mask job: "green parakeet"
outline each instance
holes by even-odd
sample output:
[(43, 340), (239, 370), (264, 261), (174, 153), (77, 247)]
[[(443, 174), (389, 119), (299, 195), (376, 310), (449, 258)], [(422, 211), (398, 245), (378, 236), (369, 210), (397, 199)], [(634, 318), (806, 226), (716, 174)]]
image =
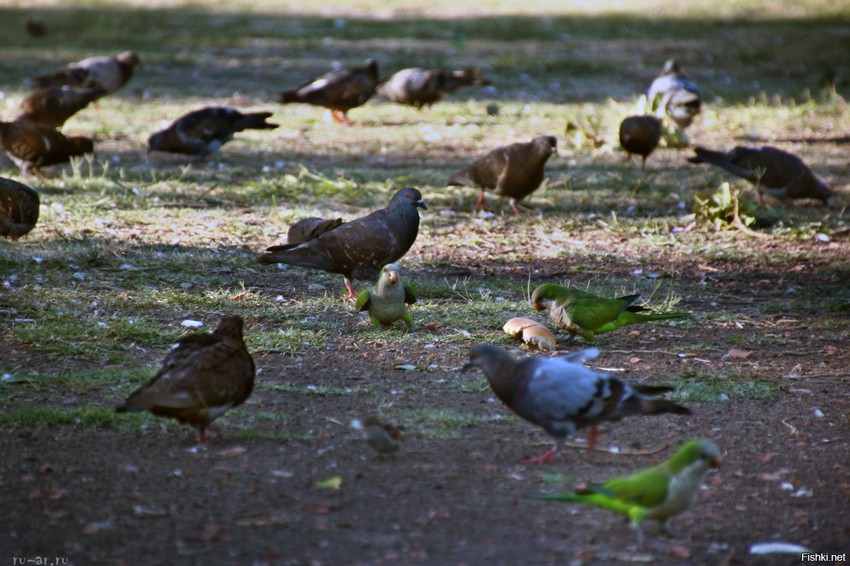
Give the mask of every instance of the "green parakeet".
[(609, 332), (625, 325), (660, 320), (676, 319), (690, 317), (690, 313), (678, 312), (659, 314), (646, 313), (644, 307), (632, 305), (640, 295), (636, 294), (617, 298), (604, 298), (589, 292), (553, 284), (544, 284), (535, 289), (532, 296), (532, 304), (537, 311), (547, 309), (552, 320), (562, 329), (591, 341), (595, 335)]
[(397, 264), (391, 263), (382, 268), (377, 284), (371, 288), (362, 290), (357, 296), (355, 307), (357, 311), (368, 310), (369, 316), (374, 326), (390, 327), (394, 322), (400, 319), (404, 321), (410, 331), (413, 326), (413, 320), (405, 305), (416, 303), (416, 298), (413, 288), (408, 284), (401, 281), (400, 274), (400, 268)]
[(641, 525), (645, 519), (653, 519), (659, 522), (663, 531), (669, 533), (667, 522), (693, 505), (703, 478), (710, 467), (720, 467), (720, 452), (715, 443), (704, 439), (695, 439), (687, 442), (678, 449), (670, 459), (658, 465), (628, 476), (614, 478), (601, 485), (591, 485), (586, 490), (562, 494), (534, 494), (530, 498), (580, 503), (610, 510), (628, 517), (641, 543), (644, 537)]

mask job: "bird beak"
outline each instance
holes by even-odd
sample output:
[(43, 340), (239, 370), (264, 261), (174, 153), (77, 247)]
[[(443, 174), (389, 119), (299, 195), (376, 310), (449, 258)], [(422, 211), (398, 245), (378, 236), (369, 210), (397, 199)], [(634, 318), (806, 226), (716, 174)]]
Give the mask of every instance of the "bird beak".
[(710, 466), (714, 468), (720, 468), (721, 466), (722, 460), (719, 458), (715, 458), (710, 461)]
[(398, 280), (398, 273), (395, 271), (390, 271), (388, 276), (390, 285), (391, 284), (396, 284)]
[(535, 310), (540, 311), (544, 310), (545, 307), (540, 303), (535, 302), (532, 305)]
[(426, 209), (427, 209), (427, 207), (422, 199), (420, 199), (414, 203), (414, 206), (419, 208)]

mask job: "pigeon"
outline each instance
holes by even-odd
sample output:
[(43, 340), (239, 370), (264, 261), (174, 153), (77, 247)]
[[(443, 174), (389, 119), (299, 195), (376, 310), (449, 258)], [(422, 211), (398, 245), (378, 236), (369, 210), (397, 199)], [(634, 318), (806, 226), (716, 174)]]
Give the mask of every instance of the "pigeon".
[(416, 303), (416, 297), (412, 286), (401, 281), (400, 276), (401, 267), (394, 263), (389, 263), (382, 268), (378, 282), (374, 287), (362, 290), (357, 296), (355, 308), (358, 312), (367, 311), (374, 327), (388, 328), (396, 321), (403, 320), (409, 330), (413, 329), (413, 319), (407, 309), (406, 305)]
[(0, 146), (22, 170), (24, 174), (34, 173), (43, 177), (42, 167), (68, 162), (71, 157), (94, 152), (93, 142), (90, 138), (72, 136), (67, 137), (52, 128), (25, 120), (12, 122), (0, 122)]
[(197, 333), (181, 338), (165, 358), (160, 370), (153, 378), (130, 395), (122, 405), (116, 408), (116, 412), (138, 412), (149, 411), (155, 415), (173, 418), (182, 423), (190, 424), (198, 429), (201, 444), (207, 442), (206, 429), (212, 422), (229, 410), (244, 403), (253, 390), (256, 371), (254, 362), (243, 341), (243, 319), (238, 316), (224, 316), (213, 333)]
[(702, 147), (695, 147), (695, 156), (688, 158), (691, 163), (708, 163), (722, 168), (731, 173), (748, 181), (757, 187), (760, 201), (762, 198), (761, 188), (765, 187), (770, 195), (780, 200), (793, 199), (818, 199), (828, 206), (831, 194), (829, 186), (820, 178), (798, 156), (771, 146), (756, 147), (738, 146), (726, 153), (709, 150)]
[(676, 61), (671, 59), (666, 62), (661, 72), (651, 85), (647, 93), (647, 100), (651, 108), (660, 110), (660, 115), (667, 114), (679, 128), (687, 128), (701, 109), (700, 89), (695, 83), (687, 79)]
[(26, 20), (25, 25), (25, 29), (28, 36), (35, 38), (39, 38), (44, 37), (47, 33), (47, 26), (42, 20), (30, 17)]
[(287, 240), (289, 244), (294, 244), (306, 242), (315, 238), (322, 234), (338, 227), (344, 223), (341, 218), (333, 219), (325, 219), (317, 217), (307, 217), (299, 220), (289, 227)]
[(484, 189), (492, 190), (498, 195), (510, 198), (510, 206), (515, 214), (520, 214), (516, 203), (535, 191), (543, 181), (545, 165), (550, 156), (557, 153), (557, 139), (552, 136), (539, 136), (527, 143), (516, 143), (494, 149), (485, 156), (474, 161), (467, 167), (453, 174), (447, 184), (451, 186), (475, 186), (480, 188), (480, 194), (475, 209), (480, 210), (486, 207)]
[(403, 188), (396, 192), (387, 206), (368, 215), (345, 223), (306, 242), (269, 247), (259, 258), (259, 262), (264, 264), (281, 263), (342, 274), (349, 292), (346, 300), (352, 301), (357, 298), (350, 279), (375, 279), (380, 268), (403, 257), (412, 246), (418, 234), (419, 222), (418, 208), (426, 209), (421, 193), (416, 188)]
[[(670, 59), (665, 64), (661, 72), (651, 85), (647, 94), (647, 100), (651, 108), (657, 108), (667, 114), (678, 127), (684, 129), (691, 125), (696, 115), (700, 112), (701, 104), (700, 89), (696, 84), (686, 78), (675, 60)], [(656, 97), (660, 98), (656, 103)]]
[(391, 454), (397, 452), (401, 445), (403, 438), (402, 433), (403, 427), (398, 426), (393, 423), (384, 422), (374, 416), (370, 416), (363, 419), (354, 419), (349, 425), (356, 430), (362, 431), (364, 437), (368, 445), (380, 454)]
[(713, 441), (705, 439), (695, 439), (684, 443), (666, 462), (627, 476), (613, 478), (603, 484), (590, 485), (573, 493), (536, 494), (529, 497), (536, 499), (579, 503), (607, 509), (628, 517), (640, 543), (645, 539), (641, 524), (647, 519), (659, 521), (662, 532), (672, 535), (668, 525), (670, 519), (688, 509), (695, 503), (703, 478), (710, 468), (718, 468), (721, 464), (720, 451)]
[(39, 209), (40, 201), (38, 193), (30, 187), (10, 179), (0, 178), (0, 236), (15, 239), (22, 237), (31, 231), (35, 226), (39, 217)]
[(620, 124), (619, 133), (619, 142), (628, 155), (630, 161), (633, 153), (642, 157), (641, 170), (645, 169), (645, 163), (647, 158), (658, 146), (662, 133), (662, 123), (657, 117), (650, 115), (637, 115), (625, 118)]
[(69, 118), (105, 94), (105, 90), (96, 88), (80, 88), (68, 86), (56, 86), (41, 89), (29, 94), (21, 103), (21, 113), (17, 116), (16, 121), (27, 120), (41, 124), (50, 128), (60, 129)]
[(363, 105), (370, 99), (375, 92), (379, 80), (378, 73), (378, 62), (370, 58), (363, 66), (351, 69), (342, 69), (329, 72), (292, 90), (281, 92), (278, 101), (283, 104), (292, 103), (303, 103), (320, 106), (330, 109), (332, 117), (335, 121), (347, 125), (351, 124), (346, 113), (353, 108)]
[(669, 400), (655, 399), (657, 395), (672, 391), (672, 387), (632, 385), (617, 378), (585, 367), (582, 362), (599, 356), (599, 350), (593, 348), (554, 358), (529, 357), (517, 362), (506, 350), (493, 345), (482, 344), (473, 347), (469, 354), (469, 362), (461, 369), (462, 373), (476, 367), (482, 370), (497, 397), (520, 417), (531, 423), (541, 427), (555, 440), (555, 446), (539, 457), (526, 460), (526, 463), (543, 463), (551, 460), (570, 435), (583, 428), (609, 421), (618, 421), (626, 416), (663, 413), (690, 414), (690, 410)]
[(378, 86), (377, 93), (384, 98), (395, 103), (413, 106), (419, 109), (433, 104), (441, 99), (443, 94), (453, 92), (463, 86), (487, 86), (491, 82), (480, 77), (480, 69), (474, 68), (448, 72), (441, 69), (426, 69), (416, 67), (399, 70)]
[(270, 111), (244, 114), (232, 108), (224, 107), (207, 107), (190, 112), (175, 121), (165, 129), (150, 135), (148, 142), (148, 150), (194, 155), (204, 157), (216, 152), (226, 143), (232, 139), (235, 133), (248, 129), (275, 129), (280, 125), (265, 121), (273, 115)]
[(104, 95), (113, 93), (125, 85), (132, 77), (134, 68), (141, 62), (134, 51), (125, 51), (114, 57), (104, 56), (91, 57), (68, 65), (62, 69), (53, 73), (37, 77), (34, 82), (38, 88), (44, 88), (64, 85), (85, 88), (95, 88), (104, 90)]
[(574, 335), (580, 335), (587, 341), (591, 341), (596, 335), (608, 332), (629, 324), (691, 317), (690, 313), (677, 312), (658, 314), (646, 312), (646, 308), (632, 304), (640, 297), (636, 294), (615, 298), (605, 298), (586, 291), (553, 284), (544, 284), (535, 289), (532, 295), (532, 305), (537, 311), (548, 310), (551, 318), (556, 325)]

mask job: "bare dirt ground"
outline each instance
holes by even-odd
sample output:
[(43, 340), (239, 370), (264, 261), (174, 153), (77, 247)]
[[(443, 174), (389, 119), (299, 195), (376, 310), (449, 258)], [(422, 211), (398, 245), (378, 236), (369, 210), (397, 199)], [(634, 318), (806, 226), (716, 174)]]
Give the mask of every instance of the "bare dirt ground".
[[(0, 465), (0, 499), (5, 502), (0, 542), (5, 557), (64, 557), (74, 564), (598, 564), (631, 563), (684, 564), (795, 564), (800, 555), (756, 557), (748, 553), (753, 543), (785, 540), (818, 552), (847, 553), (850, 539), (850, 395), (847, 389), (846, 332), (811, 332), (817, 313), (779, 312), (725, 323), (719, 319), (686, 328), (652, 324), (600, 338), (603, 353), (595, 366), (621, 369), (626, 379), (660, 382), (687, 369), (728, 369), (778, 386), (770, 398), (692, 404), (692, 417), (633, 418), (605, 429), (600, 445), (648, 455), (585, 453), (579, 436), (554, 464), (533, 467), (520, 462), (545, 450), (550, 441), (542, 431), (514, 418), (486, 391), (460, 391), (456, 384), (479, 376), (459, 375), (467, 348), (405, 346), (401, 342), (359, 340), (354, 327), (363, 322), (355, 315), (335, 315), (344, 332), (328, 341), (326, 352), (300, 357), (258, 355), (259, 382), (299, 386), (320, 385), (374, 391), (396, 412), (423, 407), (438, 407), (481, 417), (478, 425), (455, 428), (452, 436), (418, 434), (414, 425), (397, 455), (378, 457), (347, 424), (351, 419), (377, 409), (355, 395), (306, 397), (259, 386), (241, 415), (264, 412), (292, 415), (281, 423), (226, 415), (208, 445), (199, 447), (190, 428), (148, 429), (133, 434), (78, 428), (6, 430), (0, 437), (4, 457)], [(525, 499), (527, 493), (573, 487), (544, 484), (541, 473), (561, 473), (576, 481), (596, 480), (644, 467), (668, 456), (682, 441), (696, 436), (714, 438), (724, 453), (723, 469), (709, 475), (696, 507), (672, 522), (677, 539), (664, 538), (648, 523), (649, 542), (641, 549), (624, 519), (601, 510)], [(695, 290), (679, 307), (746, 314), (750, 304), (782, 297), (794, 285), (834, 284), (835, 274), (819, 272), (811, 243), (803, 243), (782, 266), (727, 265), (717, 260), (646, 260), (646, 268), (677, 273), (681, 287)], [(500, 262), (479, 258), (474, 268), (524, 279)], [(286, 434), (288, 439), (235, 439), (239, 428)], [(748, 335), (757, 346), (730, 356), (729, 335)], [(110, 406), (115, 400), (66, 397), (58, 402), (71, 407), (83, 403)], [(603, 256), (587, 267), (617, 271), (630, 266)], [(279, 273), (255, 281), (258, 288), (283, 286)], [(564, 269), (562, 264), (540, 262), (534, 267), (541, 276)], [(697, 292), (708, 278), (725, 292), (709, 296)], [(21, 389), (30, 402), (56, 404), (57, 400)], [(582, 346), (560, 334), (560, 348), (570, 351)], [(428, 368), (420, 372), (393, 370), (402, 362)], [(317, 487), (317, 482), (338, 477), (339, 489)], [(410, 277), (421, 280), (441, 275), (424, 268)], [(310, 276), (294, 270), (285, 276), (299, 281)], [(38, 353), (17, 350), (14, 355), (38, 359)], [(699, 351), (676, 345), (703, 344)], [(810, 254), (804, 265), (797, 254)]]

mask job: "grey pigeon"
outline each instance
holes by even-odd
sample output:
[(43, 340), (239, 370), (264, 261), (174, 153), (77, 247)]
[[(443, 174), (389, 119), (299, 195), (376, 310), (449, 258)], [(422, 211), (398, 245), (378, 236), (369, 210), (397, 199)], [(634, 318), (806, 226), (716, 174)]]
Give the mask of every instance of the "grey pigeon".
[(671, 391), (671, 387), (632, 385), (617, 378), (585, 367), (583, 361), (597, 357), (599, 352), (595, 347), (557, 358), (529, 357), (517, 362), (503, 348), (483, 343), (470, 349), (469, 362), (463, 367), (462, 372), (476, 367), (482, 370), (497, 397), (520, 417), (542, 428), (555, 439), (555, 446), (540, 457), (531, 459), (527, 463), (539, 463), (549, 461), (564, 444), (568, 436), (583, 428), (633, 415), (666, 413), (689, 414), (690, 410), (671, 401), (653, 398), (657, 395)]
[(619, 142), (626, 151), (630, 160), (633, 153), (642, 157), (641, 168), (645, 170), (645, 163), (647, 158), (658, 146), (662, 133), (662, 123), (657, 117), (650, 115), (637, 115), (625, 118), (621, 123), (619, 130)]
[(265, 264), (282, 263), (344, 275), (349, 294), (345, 300), (356, 300), (356, 294), (351, 282), (352, 278), (374, 280), (382, 267), (403, 257), (412, 246), (418, 234), (419, 222), (418, 208), (426, 208), (420, 192), (414, 188), (403, 188), (396, 192), (387, 206), (370, 214), (345, 223), (306, 242), (269, 247), (267, 252), (259, 257), (259, 262)]
[(272, 116), (272, 112), (242, 113), (230, 107), (207, 107), (190, 112), (175, 121), (165, 129), (150, 135), (148, 142), (148, 151), (159, 151), (202, 156), (206, 156), (216, 152), (226, 143), (232, 139), (235, 133), (248, 129), (275, 129), (279, 125), (265, 120)]
[(317, 217), (307, 217), (299, 220), (289, 227), (287, 240), (288, 244), (296, 244), (309, 241), (328, 231), (335, 229), (344, 223), (341, 218), (333, 219), (325, 219)]
[(0, 236), (16, 239), (29, 233), (35, 226), (38, 220), (40, 200), (37, 192), (28, 186), (6, 178), (0, 178)]
[(812, 171), (798, 156), (771, 146), (756, 147), (738, 146), (727, 152), (719, 152), (700, 147), (695, 148), (696, 155), (687, 160), (692, 163), (708, 163), (722, 168), (736, 176), (744, 179), (757, 186), (761, 200), (761, 188), (765, 187), (770, 195), (780, 200), (793, 199), (818, 199), (828, 206), (831, 193), (829, 186)]
[(25, 97), (20, 106), (21, 112), (14, 120), (28, 120), (55, 129), (61, 128), (68, 119), (106, 93), (103, 89), (94, 89), (63, 86), (57, 86), (38, 90)]
[(43, 177), (42, 167), (68, 162), (71, 157), (93, 152), (94, 148), (92, 140), (84, 137), (67, 137), (52, 128), (26, 120), (11, 122), (0, 122), (0, 146), (21, 169), (26, 174), (34, 173)]
[(381, 83), (376, 92), (384, 98), (395, 103), (413, 106), (420, 109), (425, 106), (429, 106), (441, 99), (444, 93), (453, 92), (463, 86), (485, 86), (491, 82), (480, 77), (481, 72), (477, 68), (458, 70), (450, 72), (440, 69), (426, 69), (416, 67), (399, 70)]
[(494, 149), (484, 156), (474, 161), (470, 165), (451, 176), (447, 184), (451, 186), (472, 186), (480, 188), (480, 194), (475, 209), (480, 210), (486, 207), (484, 190), (488, 189), (501, 196), (508, 197), (511, 208), (515, 214), (520, 214), (516, 203), (535, 191), (543, 181), (545, 165), (550, 156), (557, 153), (557, 139), (552, 136), (538, 136), (528, 143), (516, 143)]
[(35, 85), (40, 88), (65, 85), (86, 88), (95, 88), (104, 90), (104, 95), (113, 93), (125, 85), (132, 78), (134, 69), (140, 62), (137, 54), (132, 51), (125, 51), (114, 57), (108, 56), (100, 56), (88, 58), (68, 65), (56, 72), (40, 76), (35, 79)]
[(305, 83), (295, 89), (282, 92), (279, 97), (278, 101), (283, 104), (292, 103), (303, 103), (320, 106), (330, 109), (334, 120), (342, 124), (351, 125), (346, 113), (351, 109), (365, 104), (374, 94), (379, 81), (377, 60), (369, 59), (363, 66), (351, 69), (343, 69), (332, 71)]
[(173, 418), (179, 422), (191, 424), (197, 428), (201, 442), (207, 442), (205, 430), (209, 424), (229, 410), (242, 404), (250, 395), (253, 389), (256, 370), (254, 362), (243, 340), (243, 319), (238, 316), (224, 316), (213, 333), (195, 333), (180, 339), (165, 358), (160, 370), (153, 378), (130, 395), (122, 405), (116, 408), (116, 412), (136, 412), (149, 411), (156, 415)]
[(647, 94), (647, 101), (651, 108), (655, 108), (656, 97), (660, 97), (659, 105), (673, 121), (679, 127), (683, 129), (691, 125), (695, 117), (701, 111), (701, 99), (699, 87), (693, 82), (687, 79), (675, 60), (670, 59), (665, 64), (661, 72), (651, 85)]

